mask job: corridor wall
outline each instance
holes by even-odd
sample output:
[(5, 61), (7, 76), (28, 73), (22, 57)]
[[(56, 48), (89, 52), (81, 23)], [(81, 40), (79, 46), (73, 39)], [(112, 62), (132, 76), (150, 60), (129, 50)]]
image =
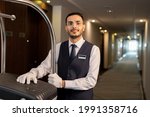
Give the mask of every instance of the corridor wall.
[(142, 72), (143, 70), (142, 74), (143, 78), (142, 81), (143, 79), (143, 84), (145, 96), (145, 98), (149, 100), (150, 98), (150, 71), (149, 73), (150, 67), (150, 45), (149, 47), (150, 43), (150, 22), (149, 24), (150, 19), (148, 22), (148, 19), (145, 23), (145, 32), (143, 49), (144, 56), (143, 57), (143, 68)]

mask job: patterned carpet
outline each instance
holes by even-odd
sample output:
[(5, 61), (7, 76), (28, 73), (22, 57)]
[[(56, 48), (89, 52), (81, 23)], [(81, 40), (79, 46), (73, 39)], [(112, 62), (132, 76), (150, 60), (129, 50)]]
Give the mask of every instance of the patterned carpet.
[(123, 58), (114, 65), (113, 66), (112, 68), (105, 72), (101, 75), (95, 88), (94, 89), (94, 99), (97, 100), (143, 100), (144, 98), (142, 88), (141, 76), (138, 70), (137, 65), (137, 58), (135, 53), (127, 53)]

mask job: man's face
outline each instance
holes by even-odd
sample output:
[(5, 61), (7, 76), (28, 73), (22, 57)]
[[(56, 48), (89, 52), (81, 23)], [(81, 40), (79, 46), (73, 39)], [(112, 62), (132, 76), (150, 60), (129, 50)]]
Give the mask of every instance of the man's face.
[(71, 15), (73, 16), (69, 16), (67, 19), (67, 23), (65, 28), (67, 32), (72, 39), (75, 39), (81, 36), (84, 31), (85, 27), (85, 26), (81, 17), (77, 15)]

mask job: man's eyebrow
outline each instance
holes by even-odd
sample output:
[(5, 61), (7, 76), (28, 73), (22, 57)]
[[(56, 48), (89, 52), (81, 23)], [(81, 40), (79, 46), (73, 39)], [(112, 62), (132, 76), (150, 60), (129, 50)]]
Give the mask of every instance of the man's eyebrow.
[(78, 22), (82, 22), (79, 20), (75, 21)]
[[(74, 22), (74, 20), (69, 20), (66, 22)], [(82, 22), (79, 20), (75, 20), (75, 22)]]

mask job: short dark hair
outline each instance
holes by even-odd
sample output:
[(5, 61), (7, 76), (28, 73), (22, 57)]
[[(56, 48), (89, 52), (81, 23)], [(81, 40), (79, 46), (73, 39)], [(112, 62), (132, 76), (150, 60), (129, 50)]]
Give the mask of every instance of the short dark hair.
[(67, 19), (68, 17), (73, 15), (77, 15), (81, 17), (84, 23), (84, 18), (82, 14), (78, 12), (71, 12), (73, 13), (69, 13), (66, 17), (65, 22), (67, 25)]

